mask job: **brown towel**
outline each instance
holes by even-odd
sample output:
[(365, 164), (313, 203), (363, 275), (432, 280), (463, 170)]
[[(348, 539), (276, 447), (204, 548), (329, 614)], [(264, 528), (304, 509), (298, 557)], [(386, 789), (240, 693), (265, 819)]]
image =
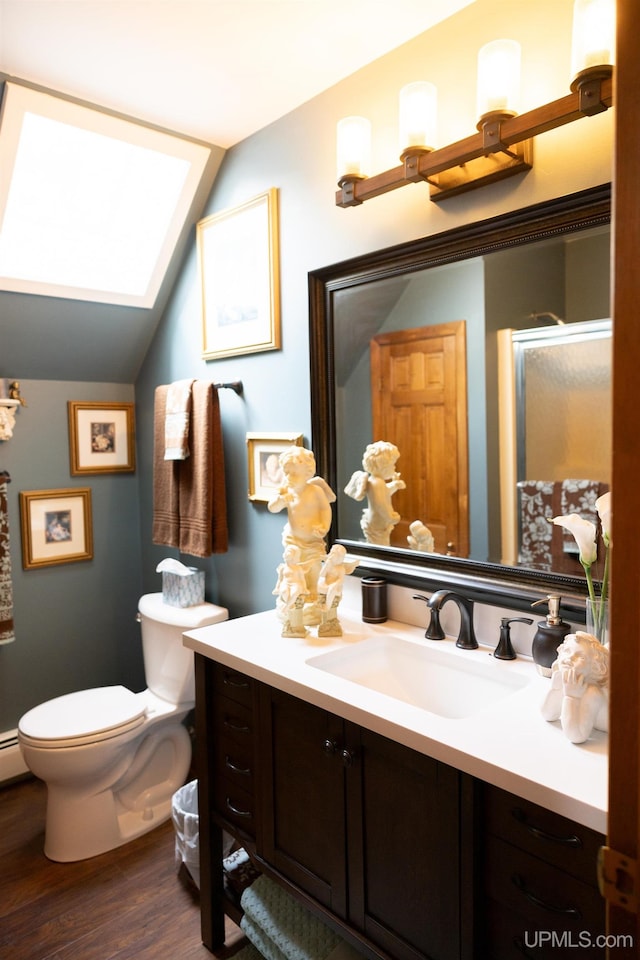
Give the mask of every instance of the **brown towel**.
[(553, 527), (548, 521), (554, 517), (553, 500), (554, 485), (552, 481), (518, 481), (517, 486), (519, 495), (520, 515), (520, 538), (519, 563), (539, 569), (551, 569), (552, 557), (552, 541)]
[(192, 404), (190, 428), (191, 456), (186, 460), (164, 461), (164, 428), (168, 386), (160, 386), (155, 391), (154, 474), (154, 506), (152, 539), (154, 543), (177, 547), (181, 552), (204, 558), (214, 553), (224, 553), (228, 548), (228, 539), (222, 434), (217, 391), (210, 382), (195, 381), (192, 388)]
[(575, 513), (597, 524), (598, 520), (595, 504), (596, 498), (608, 490), (608, 485), (598, 481), (569, 479), (561, 481), (521, 481), (517, 483), (520, 499), (520, 527), (521, 545), (519, 555), (519, 562), (533, 567), (551, 570), (556, 573), (583, 576), (583, 570), (579, 560), (579, 551), (572, 532), (548, 522), (554, 517)]

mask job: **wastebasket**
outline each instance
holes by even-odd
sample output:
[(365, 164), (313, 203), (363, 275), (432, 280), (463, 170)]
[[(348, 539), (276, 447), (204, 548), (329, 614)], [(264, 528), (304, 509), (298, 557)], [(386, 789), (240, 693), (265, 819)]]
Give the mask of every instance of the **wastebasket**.
[[(197, 779), (186, 784), (177, 790), (172, 797), (172, 818), (175, 830), (175, 861), (178, 868), (184, 864), (195, 885), (200, 888), (199, 826), (198, 799), (198, 783)], [(227, 832), (223, 830), (223, 858), (228, 856), (234, 844), (234, 840)]]
[(175, 830), (175, 857), (177, 868), (184, 864), (196, 886), (200, 888), (199, 831), (198, 798), (198, 781), (194, 780), (177, 789), (172, 798), (172, 818)]

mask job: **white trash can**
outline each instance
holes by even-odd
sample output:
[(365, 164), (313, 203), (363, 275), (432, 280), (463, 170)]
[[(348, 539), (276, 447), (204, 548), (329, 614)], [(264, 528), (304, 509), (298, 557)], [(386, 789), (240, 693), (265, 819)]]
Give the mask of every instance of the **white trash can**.
[(172, 798), (172, 818), (175, 830), (175, 858), (177, 867), (184, 864), (196, 886), (200, 888), (199, 826), (197, 780), (193, 780), (183, 786), (175, 792)]
[[(198, 783), (197, 779), (186, 784), (175, 792), (172, 798), (172, 819), (175, 830), (175, 861), (178, 868), (184, 864), (196, 886), (200, 888), (199, 824), (198, 801)], [(234, 840), (227, 832), (223, 830), (223, 857), (227, 857), (233, 848)]]

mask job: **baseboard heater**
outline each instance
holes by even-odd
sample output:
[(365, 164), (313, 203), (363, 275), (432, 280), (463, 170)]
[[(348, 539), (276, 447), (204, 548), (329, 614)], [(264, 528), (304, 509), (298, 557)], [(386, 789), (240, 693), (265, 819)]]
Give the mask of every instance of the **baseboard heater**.
[(29, 771), (24, 761), (18, 743), (17, 728), (0, 734), (0, 784), (24, 775)]

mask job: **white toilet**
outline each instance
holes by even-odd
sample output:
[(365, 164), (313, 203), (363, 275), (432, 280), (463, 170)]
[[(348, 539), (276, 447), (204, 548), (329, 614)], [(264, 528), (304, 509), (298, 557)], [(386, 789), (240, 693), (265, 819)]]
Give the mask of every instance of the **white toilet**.
[(163, 603), (161, 593), (145, 595), (138, 601), (147, 689), (137, 694), (121, 686), (100, 687), (68, 694), (46, 702), (28, 711), (18, 722), (18, 737), (24, 760), (33, 774), (48, 784), (45, 853), (52, 861), (79, 861), (106, 852), (150, 830), (170, 817), (173, 793), (185, 782), (191, 763), (191, 740), (183, 721), (195, 703), (193, 653), (182, 645), (182, 632), (228, 619), (228, 610), (209, 603), (180, 608)]

